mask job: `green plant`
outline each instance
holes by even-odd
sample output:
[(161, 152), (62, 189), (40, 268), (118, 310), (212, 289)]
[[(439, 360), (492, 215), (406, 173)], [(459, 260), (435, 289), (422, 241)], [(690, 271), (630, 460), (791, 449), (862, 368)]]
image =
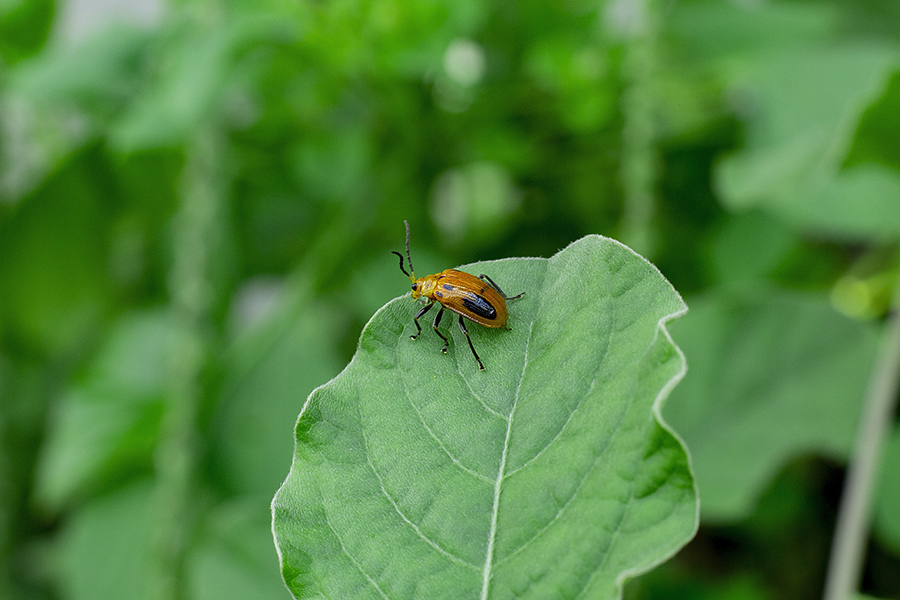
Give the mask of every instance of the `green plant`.
[(527, 295), (515, 305), (509, 331), (471, 333), (483, 349), (488, 368), (480, 373), (457, 338), (448, 357), (408, 338), (410, 304), (405, 296), (384, 306), (364, 328), (357, 354), (342, 374), (310, 395), (298, 420), (294, 465), (273, 503), (273, 525), (285, 580), (296, 597), (393, 598), (607, 598), (619, 596), (625, 577), (643, 572), (667, 557), (692, 536), (697, 526), (697, 500), (685, 450), (660, 418), (660, 407), (671, 387), (684, 374), (684, 359), (667, 335), (665, 323), (685, 310), (679, 297), (651, 265), (612, 240), (588, 236), (548, 259), (513, 259), (470, 265), (467, 270), (488, 271)]
[[(412, 248), (421, 273), (502, 257), (551, 256), (574, 240), (599, 233), (620, 240), (651, 260), (692, 309), (669, 327), (689, 366), (684, 381), (673, 388), (661, 412), (688, 452), (700, 499), (700, 525), (695, 536), (667, 561), (626, 581), (622, 595), (632, 600), (821, 598), (832, 546), (852, 550), (841, 585), (878, 598), (900, 597), (897, 419), (888, 415), (899, 271), (900, 4), (893, 0), (771, 0), (766, 2), (577, 0), (492, 3), (481, 0), (213, 0), (167, 3), (159, 13), (109, 23), (99, 8), (84, 21), (68, 20), (83, 3), (0, 0), (0, 598), (32, 600), (288, 598), (272, 541), (269, 502), (290, 469), (293, 425), (312, 389), (335, 376), (356, 352), (361, 331), (378, 309), (409, 288), (388, 251), (402, 248), (403, 219), (429, 243)], [(396, 347), (447, 373), (474, 366), (439, 354), (426, 340), (408, 341), (414, 304), (396, 305)], [(490, 381), (521, 353), (513, 331), (472, 331)], [(666, 538), (666, 551), (630, 554), (633, 569), (645, 569), (686, 542), (686, 531)], [(557, 305), (575, 316), (607, 292), (598, 289), (591, 298)], [(668, 315), (672, 289), (656, 280)], [(466, 389), (447, 406), (466, 407)]]

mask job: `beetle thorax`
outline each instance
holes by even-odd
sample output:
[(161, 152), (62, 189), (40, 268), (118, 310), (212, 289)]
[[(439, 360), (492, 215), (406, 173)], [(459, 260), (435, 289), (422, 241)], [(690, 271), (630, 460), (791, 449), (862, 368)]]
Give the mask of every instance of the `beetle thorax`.
[(438, 275), (430, 275), (423, 278), (418, 278), (415, 283), (415, 287), (411, 293), (413, 300), (423, 296), (427, 298), (433, 298), (435, 288), (437, 284)]

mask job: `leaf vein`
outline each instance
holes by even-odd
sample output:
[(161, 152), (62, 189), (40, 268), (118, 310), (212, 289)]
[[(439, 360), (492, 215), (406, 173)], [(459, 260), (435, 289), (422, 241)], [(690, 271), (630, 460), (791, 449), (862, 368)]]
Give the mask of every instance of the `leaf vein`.
[(475, 477), (488, 483), (494, 482), (488, 477), (466, 466), (457, 458), (453, 454), (443, 443), (428, 425), (418, 408), (412, 400), (411, 397), (407, 391), (407, 397), (411, 405), (416, 413), (422, 425), (428, 433), (435, 441), (441, 449), (457, 467)]
[(367, 461), (373, 473), (378, 480), (382, 492), (388, 500), (397, 514), (411, 527), (421, 539), (446, 556), (453, 561), (470, 568), (477, 570), (477, 566), (462, 559), (456, 556), (425, 535), (417, 525), (404, 514), (384, 485), (383, 479), (372, 462), (368, 450), (368, 441), (365, 439), (366, 447)]
[(620, 515), (612, 534), (607, 545), (606, 550), (600, 562), (591, 574), (587, 579), (582, 589), (575, 598), (575, 600), (582, 598), (589, 588), (591, 582), (600, 571), (612, 553), (612, 548), (621, 530), (621, 524), (625, 521), (634, 498), (634, 486), (633, 479), (629, 489), (629, 496), (625, 503), (624, 509)]
[(591, 465), (580, 480), (573, 493), (559, 509), (554, 517), (549, 521), (529, 539), (505, 557), (498, 562), (498, 566), (510, 559), (523, 550), (538, 538), (556, 522), (566, 509), (577, 496), (579, 491), (611, 445), (613, 439), (621, 426), (622, 421), (620, 421), (610, 436), (605, 446), (597, 455)]
[(487, 412), (491, 413), (495, 416), (505, 420), (508, 418), (501, 413), (487, 405), (484, 401), (473, 389), (470, 384), (468, 379), (462, 375), (460, 371), (460, 375), (473, 397), (475, 397)]
[[(624, 412), (613, 430), (608, 437), (605, 445), (596, 456), (590, 467), (585, 472), (572, 494), (558, 510), (555, 516), (524, 543), (498, 562), (498, 565), (510, 559), (523, 550), (537, 539), (555, 523), (575, 498), (585, 482), (596, 467), (602, 457), (605, 455), (619, 431), (624, 421), (625, 414)], [(588, 391), (579, 402), (572, 414), (590, 394), (602, 370), (598, 368), (597, 373)], [(615, 323), (615, 305), (610, 306), (613, 313), (611, 319)], [(611, 346), (611, 335), (607, 337), (607, 350)]]
[(607, 343), (601, 359), (596, 374), (587, 390), (570, 413), (565, 422), (560, 428), (551, 440), (550, 440), (531, 458), (520, 466), (506, 474), (507, 479), (522, 470), (534, 462), (560, 437), (576, 413), (578, 412), (584, 401), (593, 391), (602, 371), (602, 365), (608, 353), (610, 345), (611, 336), (607, 336)]
[(487, 600), (493, 571), (493, 559), (499, 513), (499, 504), (501, 487), (505, 477), (505, 470), (513, 419), (518, 403), (521, 387), (525, 372), (529, 362), (528, 357), (534, 326), (534, 320), (532, 320), (529, 327), (529, 331), (526, 337), (523, 364), (519, 380), (517, 384), (510, 413), (507, 419), (507, 427), (504, 444), (494, 488), (494, 494), (489, 535), (483, 574), (483, 583), (481, 600)]
[(344, 544), (342, 539), (338, 532), (332, 525), (326, 513), (325, 518), (326, 524), (335, 536), (339, 543), (343, 552), (350, 560), (357, 569), (375, 589), (381, 597), (387, 600), (391, 598), (382, 590), (378, 584), (363, 568), (348, 550)]

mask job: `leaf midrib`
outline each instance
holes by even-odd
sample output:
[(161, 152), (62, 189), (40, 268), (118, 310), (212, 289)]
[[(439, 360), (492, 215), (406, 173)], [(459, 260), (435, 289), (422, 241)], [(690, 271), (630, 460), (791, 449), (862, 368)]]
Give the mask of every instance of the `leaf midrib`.
[(507, 421), (507, 428), (495, 485), (491, 520), (483, 574), (483, 582), (481, 600), (487, 600), (492, 576), (494, 546), (496, 538), (499, 507), (500, 492), (505, 476), (505, 471), (513, 418), (518, 404), (520, 391), (526, 368), (529, 363), (528, 356), (534, 325), (533, 318), (529, 325), (529, 331), (526, 337), (523, 366), (516, 388), (511, 409)]

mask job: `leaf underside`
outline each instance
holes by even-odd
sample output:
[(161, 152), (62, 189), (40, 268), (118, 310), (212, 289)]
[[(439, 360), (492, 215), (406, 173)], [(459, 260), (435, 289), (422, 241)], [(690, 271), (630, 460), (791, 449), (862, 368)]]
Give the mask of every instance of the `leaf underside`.
[(426, 327), (417, 341), (410, 340), (416, 306), (404, 295), (377, 311), (362, 333), (357, 354), (342, 373), (310, 395), (297, 421), (294, 463), (273, 504), (273, 529), (287, 586), (297, 598), (463, 598), (618, 598), (624, 580), (665, 560), (692, 537), (697, 525), (697, 498), (685, 450), (659, 417), (659, 404), (684, 371), (684, 359), (667, 335), (664, 322), (684, 312), (683, 301), (653, 266), (614, 240), (589, 235), (549, 259), (508, 259), (462, 267), (473, 274), (488, 273), (509, 295), (525, 291), (525, 297), (509, 302), (509, 330), (467, 327), (487, 370), (480, 372), (461, 333), (452, 321), (441, 326), (452, 340), (448, 354), (440, 354), (441, 341)]

